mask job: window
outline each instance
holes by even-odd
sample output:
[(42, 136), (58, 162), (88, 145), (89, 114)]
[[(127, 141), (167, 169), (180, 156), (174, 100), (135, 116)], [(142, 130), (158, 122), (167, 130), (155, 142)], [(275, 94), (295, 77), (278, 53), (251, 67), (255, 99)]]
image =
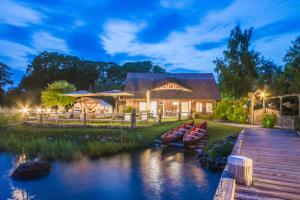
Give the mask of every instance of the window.
[(206, 112), (208, 113), (212, 113), (213, 112), (212, 107), (212, 103), (206, 103)]
[(196, 112), (203, 112), (202, 106), (204, 105), (200, 102), (196, 102)]
[(140, 112), (145, 111), (146, 111), (146, 102), (140, 102), (139, 105), (139, 110)]

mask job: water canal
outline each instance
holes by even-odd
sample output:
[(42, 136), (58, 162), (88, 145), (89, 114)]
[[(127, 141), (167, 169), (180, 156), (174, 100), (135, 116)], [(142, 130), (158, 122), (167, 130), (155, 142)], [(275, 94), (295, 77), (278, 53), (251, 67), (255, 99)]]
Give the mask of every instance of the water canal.
[(153, 199), (157, 200), (185, 199), (191, 200), (196, 199), (212, 199), (220, 177), (221, 173), (212, 173), (202, 168), (196, 160), (196, 154), (193, 150), (188, 150), (172, 148), (150, 148), (142, 150), (135, 151), (128, 153), (123, 153), (101, 159), (95, 160), (82, 159), (78, 161), (67, 162), (57, 161), (52, 163), (52, 169), (50, 173), (47, 177), (35, 180), (27, 181), (20, 181), (14, 180), (9, 176), (10, 172), (14, 165), (14, 156), (10, 154), (0, 153), (0, 169), (1, 173), (0, 182), (0, 199), (66, 199), (107, 199), (111, 200), (118, 199)]

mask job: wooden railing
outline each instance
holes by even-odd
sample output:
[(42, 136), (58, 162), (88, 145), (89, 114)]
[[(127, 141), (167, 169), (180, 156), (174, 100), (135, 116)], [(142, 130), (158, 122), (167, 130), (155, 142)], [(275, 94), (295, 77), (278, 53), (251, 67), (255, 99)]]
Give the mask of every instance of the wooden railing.
[[(214, 196), (214, 200), (232, 200), (234, 199), (236, 183), (235, 179), (234, 179), (228, 171), (228, 166), (226, 165), (221, 176), (218, 187), (216, 191)], [(242, 130), (239, 135), (235, 144), (232, 152), (231, 155), (240, 155), (240, 152), (243, 138), (244, 134), (244, 130)]]

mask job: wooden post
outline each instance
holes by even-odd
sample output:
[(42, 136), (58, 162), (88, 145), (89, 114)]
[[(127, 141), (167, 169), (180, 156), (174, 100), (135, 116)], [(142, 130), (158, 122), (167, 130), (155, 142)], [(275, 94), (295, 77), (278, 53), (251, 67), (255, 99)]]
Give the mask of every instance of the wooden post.
[(179, 107), (178, 120), (181, 120), (181, 114), (182, 110), (181, 101), (179, 101)]
[(237, 184), (246, 185), (246, 186), (250, 186), (252, 185), (253, 167), (253, 163), (252, 159), (243, 156), (233, 155), (228, 157), (228, 170), (231, 175), (236, 179)]
[(254, 95), (251, 99), (251, 124), (254, 125)]
[(40, 123), (42, 127), (43, 125), (43, 109), (41, 109), (40, 116)]
[(280, 101), (280, 118), (282, 116), (283, 104), (282, 105), (283, 101), (283, 97), (281, 96), (279, 97)]
[(162, 113), (160, 109), (159, 111), (158, 120), (158, 124), (161, 124), (162, 118)]
[(266, 112), (265, 99), (265, 97), (263, 97), (263, 111), (264, 115)]
[(84, 113), (83, 114), (83, 118), (84, 126), (88, 125), (87, 124), (87, 118), (86, 113), (86, 109), (84, 107), (83, 111)]
[(300, 95), (298, 95), (298, 109), (299, 121), (300, 119)]
[(131, 128), (135, 128), (136, 126), (136, 111), (134, 107), (131, 112)]

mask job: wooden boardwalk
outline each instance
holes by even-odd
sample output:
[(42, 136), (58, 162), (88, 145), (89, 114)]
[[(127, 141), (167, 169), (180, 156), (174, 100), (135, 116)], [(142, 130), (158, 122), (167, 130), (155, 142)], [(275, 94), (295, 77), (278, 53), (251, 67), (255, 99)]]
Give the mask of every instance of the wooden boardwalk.
[(296, 133), (287, 130), (254, 128), (255, 129), (246, 129), (242, 141), (240, 153), (242, 155), (253, 159), (253, 186), (249, 187), (238, 185), (235, 188), (235, 199), (245, 199), (249, 200), (260, 199), (283, 199), (300, 200), (300, 137), (296, 135)]

